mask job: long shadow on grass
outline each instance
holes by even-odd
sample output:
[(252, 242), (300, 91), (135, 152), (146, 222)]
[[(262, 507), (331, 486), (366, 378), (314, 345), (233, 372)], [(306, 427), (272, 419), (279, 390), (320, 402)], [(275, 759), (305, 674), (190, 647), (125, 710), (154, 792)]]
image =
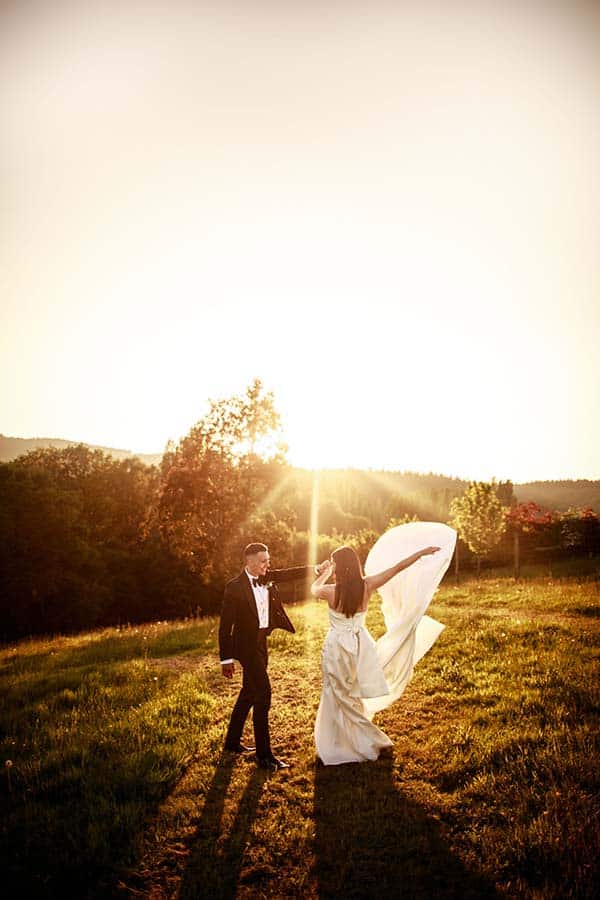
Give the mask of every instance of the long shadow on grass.
[[(235, 897), (247, 839), (255, 818), (266, 774), (248, 761), (235, 760), (231, 754), (224, 753), (217, 764), (214, 779), (206, 795), (203, 811), (194, 836), (191, 840), (191, 854), (181, 881), (178, 900), (197, 900), (204, 898), (224, 900)], [(236, 764), (251, 765), (249, 777), (236, 809), (234, 820), (226, 829), (226, 837), (222, 837), (225, 832), (222, 821), (227, 790)]]
[(405, 900), (429, 900), (433, 897), (461, 899), (498, 896), (493, 885), (464, 866), (451, 851), (441, 834), (439, 825), (418, 805), (404, 796), (394, 784), (392, 757), (385, 754), (377, 762), (334, 766), (317, 765), (315, 777), (315, 851), (320, 898), (376, 898), (401, 896)]

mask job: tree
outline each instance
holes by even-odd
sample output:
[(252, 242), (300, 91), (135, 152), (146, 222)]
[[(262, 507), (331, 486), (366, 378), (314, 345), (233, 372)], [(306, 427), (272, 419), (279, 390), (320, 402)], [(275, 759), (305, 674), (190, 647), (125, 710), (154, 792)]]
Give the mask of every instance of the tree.
[(520, 575), (520, 551), (521, 535), (530, 534), (553, 523), (553, 514), (549, 511), (545, 511), (535, 502), (517, 504), (505, 509), (505, 521), (513, 533), (514, 575), (516, 581)]
[(560, 524), (560, 541), (563, 547), (571, 551), (592, 555), (600, 549), (600, 518), (590, 507), (582, 508), (571, 507), (561, 514), (557, 514), (557, 518)]
[(280, 422), (272, 393), (265, 393), (260, 380), (255, 380), (243, 395), (210, 402), (208, 412), (175, 447), (169, 447), (161, 465), (161, 481), (150, 525), (154, 520), (168, 546), (205, 584), (224, 582), (234, 566), (238, 564), (240, 543), (252, 515), (277, 481), (284, 461), (282, 445), (276, 442)]
[(511, 480), (504, 481), (506, 482), (501, 481), (496, 484), (496, 492), (499, 500), (504, 507), (508, 507), (517, 502), (514, 493), (513, 484)]
[(471, 482), (462, 496), (454, 499), (450, 506), (450, 524), (455, 528), (477, 558), (477, 573), (480, 574), (481, 559), (489, 554), (499, 541), (506, 528), (504, 510), (497, 495), (495, 482)]
[(404, 516), (398, 517), (394, 517), (390, 518), (385, 529), (388, 530), (394, 527), (412, 522), (420, 521), (416, 514), (411, 517), (407, 512)]
[(370, 528), (364, 528), (354, 534), (346, 535), (344, 539), (339, 542), (353, 547), (359, 557), (363, 567), (369, 552), (379, 537), (379, 533)]
[[(8, 636), (57, 631), (69, 631), (127, 620), (142, 620), (161, 608), (162, 597), (147, 577), (149, 550), (144, 544), (140, 530), (157, 483), (158, 471), (135, 459), (116, 460), (103, 452), (78, 445), (61, 449), (51, 448), (38, 449), (0, 467), (0, 632)], [(153, 560), (159, 559), (166, 582), (173, 583), (177, 564), (153, 544), (151, 551)]]
[(242, 558), (243, 547), (248, 541), (244, 538), (251, 536), (264, 543), (268, 546), (273, 568), (284, 568), (293, 565), (293, 540), (294, 530), (293, 523), (283, 518), (279, 518), (271, 511), (260, 510), (252, 515), (248, 521), (248, 531), (246, 535), (242, 535), (239, 547), (238, 559)]

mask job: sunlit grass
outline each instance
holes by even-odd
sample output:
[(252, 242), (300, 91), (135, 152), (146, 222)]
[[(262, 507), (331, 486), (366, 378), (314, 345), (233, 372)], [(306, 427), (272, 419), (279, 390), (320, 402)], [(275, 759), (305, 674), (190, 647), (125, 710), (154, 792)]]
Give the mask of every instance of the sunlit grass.
[[(521, 581), (488, 577), (441, 587), (429, 612), (447, 626), (436, 644), (418, 666), (403, 699), (375, 719), (394, 741), (393, 753), (373, 763), (325, 768), (315, 761), (312, 730), (320, 689), (320, 651), (327, 624), (326, 607), (312, 602), (289, 609), (297, 634), (276, 631), (270, 638), (270, 668), (274, 691), (272, 730), (275, 751), (293, 761), (290, 770), (267, 776), (249, 761), (221, 755), (224, 730), (239, 684), (221, 678), (216, 655), (216, 621), (162, 623), (118, 632), (115, 628), (68, 638), (23, 642), (0, 651), (2, 761), (11, 760), (2, 780), (3, 884), (13, 881), (20, 891), (38, 896), (267, 897), (396, 897), (399, 883), (406, 897), (592, 897), (598, 873), (598, 709), (599, 592), (595, 582), (542, 578)], [(380, 608), (373, 604), (367, 622), (375, 637), (384, 629)]]
[(69, 890), (81, 891), (111, 875), (115, 864), (134, 860), (141, 829), (149, 811), (172, 787), (191, 760), (215, 703), (194, 671), (178, 673), (150, 664), (154, 656), (166, 657), (205, 647), (211, 627), (173, 624), (119, 631), (111, 630), (70, 638), (26, 642), (2, 651), (2, 734), (0, 760), (10, 762), (10, 781), (3, 784), (3, 830), (15, 853), (7, 865), (17, 884), (22, 880), (43, 895), (56, 884), (69, 884)]

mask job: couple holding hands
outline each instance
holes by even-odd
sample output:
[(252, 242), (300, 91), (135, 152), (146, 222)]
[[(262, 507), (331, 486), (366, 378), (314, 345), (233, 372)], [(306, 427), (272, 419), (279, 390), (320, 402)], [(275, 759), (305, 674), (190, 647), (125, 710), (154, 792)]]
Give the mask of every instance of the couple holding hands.
[[(316, 753), (325, 766), (376, 759), (383, 748), (393, 746), (389, 737), (372, 722), (373, 716), (400, 697), (412, 676), (414, 665), (431, 647), (445, 626), (424, 614), (451, 560), (456, 542), (456, 531), (441, 523), (413, 522), (385, 531), (368, 554), (364, 573), (356, 552), (349, 546), (338, 547), (327, 560), (315, 567), (301, 566), (284, 569), (271, 569), (268, 547), (261, 543), (250, 543), (244, 550), (244, 570), (226, 585), (219, 628), (219, 644), (222, 672), (227, 679), (235, 675), (235, 659), (242, 665), (242, 686), (233, 709), (225, 741), (225, 749), (235, 753), (255, 752), (258, 766), (274, 770), (290, 766), (272, 753), (269, 729), (271, 686), (268, 674), (268, 636), (276, 627), (295, 632), (277, 592), (277, 584), (316, 575), (311, 587), (311, 596), (328, 602), (329, 626), (322, 650), (322, 691), (314, 729)], [(376, 642), (364, 625), (370, 599), (375, 590), (380, 592), (386, 631)], [(242, 745), (242, 731), (251, 708), (256, 748)]]

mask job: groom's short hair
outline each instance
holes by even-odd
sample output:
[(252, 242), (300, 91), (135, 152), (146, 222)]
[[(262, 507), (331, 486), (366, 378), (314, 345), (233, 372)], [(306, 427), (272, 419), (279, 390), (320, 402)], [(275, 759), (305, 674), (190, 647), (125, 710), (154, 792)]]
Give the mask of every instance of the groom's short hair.
[(244, 550), (244, 558), (248, 558), (250, 556), (255, 555), (260, 552), (268, 552), (268, 547), (264, 544), (255, 542), (247, 545)]

